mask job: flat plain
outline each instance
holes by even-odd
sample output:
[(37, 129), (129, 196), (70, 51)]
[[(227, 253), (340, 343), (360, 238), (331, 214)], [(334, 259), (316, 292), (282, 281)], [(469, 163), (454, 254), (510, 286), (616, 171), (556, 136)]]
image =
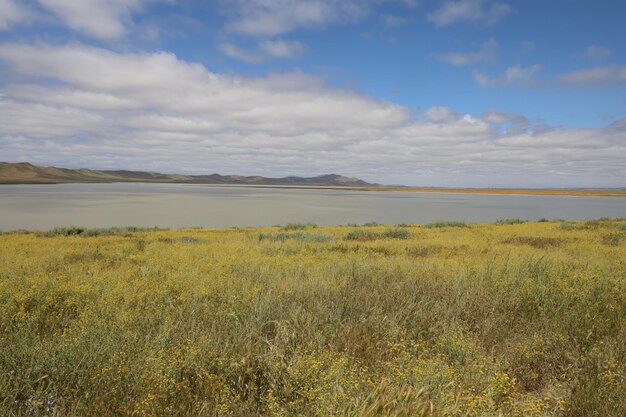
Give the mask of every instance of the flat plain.
[(297, 224), (267, 228), (151, 230), (129, 228), (97, 229), (66, 228), (42, 232), (3, 233), (0, 241), (0, 414), (10, 416), (35, 415), (73, 416), (144, 415), (245, 416), (591, 416), (616, 417), (626, 415), (626, 220), (523, 222), (513, 219), (490, 224), (443, 222), (426, 225), (356, 225), (331, 227)]

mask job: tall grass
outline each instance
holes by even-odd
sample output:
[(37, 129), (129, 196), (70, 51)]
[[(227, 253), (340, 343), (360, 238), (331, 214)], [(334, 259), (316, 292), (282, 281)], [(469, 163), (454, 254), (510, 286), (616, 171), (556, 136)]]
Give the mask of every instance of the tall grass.
[[(353, 227), (321, 227), (312, 232), (299, 231), (279, 232), (275, 229), (138, 231), (129, 235), (104, 235), (75, 238), (29, 234), (0, 234), (0, 415), (13, 416), (257, 416), (536, 416), (621, 417), (626, 415), (626, 262), (626, 244), (602, 244), (602, 236), (618, 233), (618, 223), (607, 221), (591, 229), (574, 222), (572, 230), (562, 230), (553, 222), (442, 228), (405, 227), (406, 235), (385, 226), (373, 226), (376, 239), (346, 239)], [(330, 241), (310, 242), (319, 233)]]

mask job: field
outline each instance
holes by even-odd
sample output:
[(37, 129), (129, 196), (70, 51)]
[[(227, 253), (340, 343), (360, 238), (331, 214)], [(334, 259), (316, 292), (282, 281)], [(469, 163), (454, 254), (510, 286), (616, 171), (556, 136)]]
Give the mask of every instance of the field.
[(45, 233), (21, 232), (0, 234), (0, 415), (7, 416), (388, 416), (521, 416), (623, 417), (626, 413), (626, 221), (604, 219), (586, 222), (523, 222), (512, 219), (492, 224), (439, 223), (428, 225), (356, 225), (329, 228), (297, 224), (263, 229), (107, 230), (58, 229)]

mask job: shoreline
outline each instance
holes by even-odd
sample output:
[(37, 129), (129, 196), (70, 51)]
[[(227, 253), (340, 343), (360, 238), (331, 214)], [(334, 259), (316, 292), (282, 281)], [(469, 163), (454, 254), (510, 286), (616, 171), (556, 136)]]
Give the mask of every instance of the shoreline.
[(292, 185), (270, 184), (219, 184), (184, 182), (136, 181), (109, 181), (105, 182), (0, 182), (0, 186), (5, 185), (50, 185), (73, 184), (156, 184), (191, 185), (217, 187), (252, 188), (297, 189), (330, 190), (345, 191), (399, 192), (410, 193), (472, 194), (499, 195), (557, 196), (592, 197), (626, 197), (626, 189), (593, 189), (583, 188), (579, 189), (557, 188), (534, 189), (530, 188), (477, 188), (453, 187), (449, 188), (443, 187), (408, 187), (396, 186), (362, 187), (326, 185)]

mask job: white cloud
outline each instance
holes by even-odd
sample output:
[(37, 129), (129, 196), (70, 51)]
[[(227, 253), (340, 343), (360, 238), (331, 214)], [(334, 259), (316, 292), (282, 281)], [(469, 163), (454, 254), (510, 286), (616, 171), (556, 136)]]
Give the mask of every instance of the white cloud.
[(256, 49), (252, 50), (242, 48), (231, 42), (226, 42), (219, 45), (219, 49), (231, 58), (250, 63), (257, 63), (273, 59), (286, 59), (295, 58), (301, 55), (304, 51), (304, 47), (299, 41), (289, 41), (278, 39), (272, 40), (265, 40), (259, 43)]
[(426, 118), (429, 122), (436, 123), (448, 123), (455, 122), (462, 119), (462, 115), (455, 112), (451, 108), (442, 106), (437, 106), (426, 109), (422, 113)]
[(297, 41), (287, 41), (278, 39), (276, 40), (269, 40), (263, 41), (260, 45), (260, 49), (268, 54), (269, 56), (279, 58), (292, 58), (300, 55), (303, 53), (304, 49), (303, 45)]
[(482, 117), (482, 120), (488, 123), (499, 125), (510, 123), (521, 126), (529, 126), (529, 120), (525, 116), (517, 114), (511, 113), (501, 112), (493, 109), (485, 112)]
[(510, 5), (496, 1), (490, 0), (448, 0), (439, 8), (428, 14), (428, 19), (434, 23), (437, 27), (443, 27), (460, 22), (476, 22), (491, 25), (504, 16), (510, 13), (512, 9)]
[(260, 62), (264, 60), (264, 58), (261, 54), (246, 50), (238, 46), (233, 43), (225, 42), (219, 45), (219, 49), (224, 53), (231, 58), (242, 61), (250, 63), (256, 63)]
[(619, 83), (626, 82), (626, 66), (621, 67), (615, 66), (606, 66), (604, 67), (594, 67), (570, 72), (559, 76), (559, 81), (565, 84), (582, 87), (609, 85)]
[(369, 11), (368, 1), (347, 0), (222, 0), (223, 10), (228, 19), (226, 26), (227, 31), (238, 34), (254, 36), (270, 37), (287, 33), (302, 28), (310, 29), (323, 27), (330, 23), (347, 21), (352, 22), (357, 21), (364, 17)]
[(498, 76), (491, 76), (475, 69), (472, 74), (475, 81), (482, 87), (518, 86), (528, 86), (534, 84), (535, 76), (541, 69), (541, 65), (536, 64), (529, 67), (515, 66), (507, 68), (503, 74)]
[(398, 16), (391, 14), (384, 14), (380, 17), (382, 21), (387, 27), (397, 27), (405, 25), (409, 23), (410, 19), (404, 17)]
[(594, 45), (589, 45), (582, 54), (575, 54), (578, 56), (585, 58), (589, 60), (602, 60), (609, 57), (614, 53), (610, 49), (605, 47)]
[(141, 4), (140, 0), (83, 0), (79, 1), (73, 0), (38, 0), (41, 5), (61, 19), (66, 25), (75, 30), (97, 38), (108, 40), (120, 38), (126, 34), (126, 26), (130, 20), (131, 13), (139, 8)]
[(54, 15), (70, 28), (89, 36), (103, 40), (115, 40), (124, 37), (128, 32), (133, 23), (132, 18), (133, 13), (141, 11), (147, 3), (159, 1), (169, 2), (174, 0), (36, 0), (43, 8)]
[(18, 3), (14, 0), (0, 0), (0, 30), (8, 30), (12, 25), (20, 23), (27, 21), (30, 17), (30, 13), (28, 9), (22, 4)]
[(52, 45), (0, 44), (0, 62), (9, 76), (0, 89), (0, 150), (4, 161), (36, 160), (47, 165), (123, 168), (192, 173), (234, 173), (250, 175), (311, 175), (329, 172), (354, 175), (377, 182), (436, 185), (509, 186), (557, 185), (584, 186), (617, 186), (626, 176), (626, 129), (622, 122), (603, 129), (570, 129), (533, 131), (527, 128), (502, 133), (494, 124), (523, 123), (523, 117), (493, 110), (480, 117), (458, 113), (448, 107), (433, 107), (422, 112), (426, 120), (416, 120), (406, 107), (353, 92), (329, 88), (320, 79), (296, 72), (249, 78), (211, 72), (202, 65), (186, 62), (169, 53), (118, 53), (78, 44), (56, 46)]
[(487, 61), (492, 60), (493, 59), (498, 48), (498, 43), (492, 38), (483, 43), (478, 51), (468, 52), (448, 52), (446, 53), (434, 54), (434, 57), (451, 65), (458, 66), (465, 66)]

